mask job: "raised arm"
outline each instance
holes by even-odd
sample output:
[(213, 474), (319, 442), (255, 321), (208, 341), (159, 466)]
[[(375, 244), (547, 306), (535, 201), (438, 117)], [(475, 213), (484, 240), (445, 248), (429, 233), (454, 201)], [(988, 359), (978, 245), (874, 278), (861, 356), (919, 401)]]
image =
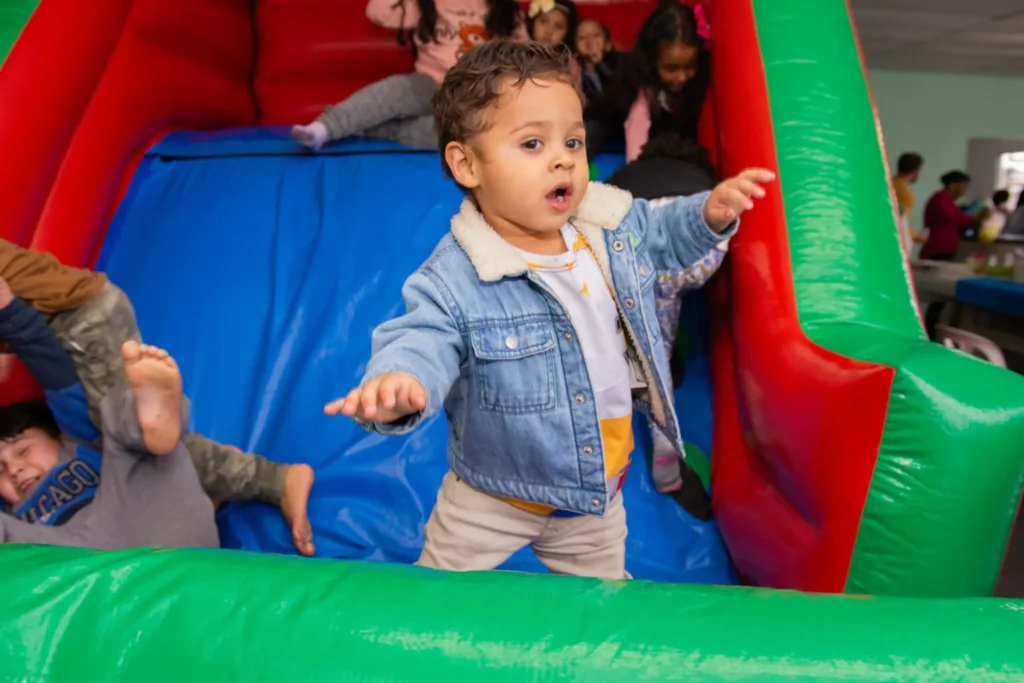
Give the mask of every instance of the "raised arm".
[(720, 245), (733, 236), (738, 229), (740, 214), (754, 206), (754, 199), (764, 198), (765, 192), (761, 185), (774, 180), (774, 173), (761, 169), (749, 169), (722, 182), (712, 191), (689, 196), (656, 206), (645, 200), (635, 200), (632, 211), (636, 214), (639, 235), (657, 270), (679, 271), (691, 268), (710, 255), (714, 256)]
[(730, 238), (738, 230), (738, 220), (721, 233), (714, 232), (703, 219), (702, 209), (711, 192), (681, 198), (654, 206), (646, 200), (639, 199), (634, 201), (634, 207), (644, 238), (644, 245), (658, 271), (687, 271), (718, 249), (719, 245)]
[(375, 24), (388, 29), (407, 30), (416, 28), (420, 20), (420, 13), (418, 3), (414, 0), (369, 0), (366, 11), (367, 18)]

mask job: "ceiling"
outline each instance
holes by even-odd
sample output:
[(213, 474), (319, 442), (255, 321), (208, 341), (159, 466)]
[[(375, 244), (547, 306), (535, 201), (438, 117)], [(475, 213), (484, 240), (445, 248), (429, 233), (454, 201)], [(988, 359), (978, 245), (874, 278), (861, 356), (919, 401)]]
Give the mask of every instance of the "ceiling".
[(849, 0), (856, 21), (860, 39), (869, 68), (955, 72), (1024, 77), (1024, 0)]

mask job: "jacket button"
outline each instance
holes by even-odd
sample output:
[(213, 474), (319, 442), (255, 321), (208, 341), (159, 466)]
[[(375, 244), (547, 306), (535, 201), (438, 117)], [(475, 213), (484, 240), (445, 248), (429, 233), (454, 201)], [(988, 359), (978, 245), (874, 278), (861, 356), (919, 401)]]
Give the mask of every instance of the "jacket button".
[(624, 244), (621, 240), (616, 240), (613, 244), (613, 250), (620, 252), (624, 249)]
[(508, 349), (513, 350), (518, 347), (518, 338), (514, 335), (510, 335), (506, 337), (505, 343)]
[(635, 303), (633, 299), (632, 298), (629, 298), (625, 299), (624, 304), (627, 308), (631, 309), (634, 307)]
[(597, 508), (601, 507), (601, 500), (596, 497), (592, 499), (591, 503), (592, 507)]
[(584, 447), (583, 452), (586, 455), (591, 455), (594, 451), (593, 447), (588, 445), (588, 446)]
[(580, 393), (578, 393), (575, 397), (575, 399), (576, 403), (581, 404), (585, 402), (585, 398), (584, 394)]
[(566, 340), (571, 342), (573, 339), (573, 334), (569, 332), (566, 332), (564, 336)]

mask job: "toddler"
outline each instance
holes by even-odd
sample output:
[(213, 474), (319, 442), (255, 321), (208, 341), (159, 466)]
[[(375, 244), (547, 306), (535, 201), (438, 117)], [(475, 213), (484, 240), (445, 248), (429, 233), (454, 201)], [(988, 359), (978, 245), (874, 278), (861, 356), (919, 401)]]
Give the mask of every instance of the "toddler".
[(575, 50), (575, 39), (578, 17), (576, 5), (572, 0), (532, 0), (527, 11), (527, 27), (529, 35), (532, 39), (549, 46), (561, 44)]
[[(575, 38), (578, 16), (576, 5), (572, 0), (532, 0), (527, 11), (527, 27), (530, 38), (546, 46), (562, 46), (575, 56), (576, 47)], [(584, 73), (575, 59), (572, 63), (572, 74), (578, 86), (582, 87)]]
[(491, 37), (526, 37), (520, 10), (514, 0), (370, 0), (366, 14), (372, 22), (387, 28), (412, 31), (416, 57), (414, 73), (385, 78), (358, 91), (342, 102), (330, 107), (312, 123), (293, 127), (292, 136), (298, 142), (314, 150), (320, 149), (325, 143), (358, 134), (401, 143), (415, 147), (432, 147), (437, 143), (430, 111), (430, 100), (447, 71), (463, 53)]
[(443, 408), (449, 421), (449, 468), (426, 528), (420, 565), (451, 570), (491, 570), (528, 544), (551, 572), (614, 579), (628, 578), (625, 567), (626, 514), (619, 492), (631, 459), (633, 398), (676, 443), (680, 435), (672, 404), (670, 378), (654, 307), (656, 271), (688, 267), (735, 232), (739, 215), (765, 193), (760, 184), (773, 178), (767, 171), (749, 170), (707, 192), (655, 208), (621, 190), (588, 181), (581, 96), (572, 76), (570, 54), (532, 42), (494, 41), (474, 49), (449, 71), (433, 102), (444, 171), (466, 192), (466, 200), (432, 255), (404, 284), (405, 314), (375, 329), (372, 354), (362, 385), (324, 408), (328, 414), (347, 414), (382, 434), (404, 434)]

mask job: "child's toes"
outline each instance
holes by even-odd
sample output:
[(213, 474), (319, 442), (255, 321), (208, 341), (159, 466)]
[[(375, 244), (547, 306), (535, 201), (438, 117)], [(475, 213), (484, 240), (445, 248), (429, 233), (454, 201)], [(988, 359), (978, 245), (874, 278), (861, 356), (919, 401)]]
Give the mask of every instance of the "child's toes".
[(122, 345), (122, 357), (125, 362), (135, 362), (140, 358), (142, 351), (141, 345), (137, 342), (129, 340)]

